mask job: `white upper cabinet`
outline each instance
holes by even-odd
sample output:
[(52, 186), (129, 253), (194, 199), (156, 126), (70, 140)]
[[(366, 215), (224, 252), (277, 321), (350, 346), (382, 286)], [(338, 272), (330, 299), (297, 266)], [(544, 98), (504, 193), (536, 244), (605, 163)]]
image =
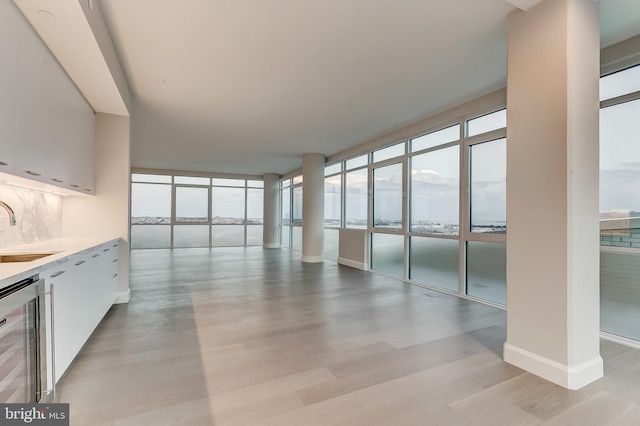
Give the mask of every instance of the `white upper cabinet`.
[(15, 173), (16, 123), (17, 78), (18, 72), (18, 21), (11, 18), (14, 7), (12, 2), (0, 1), (0, 126), (0, 135), (1, 139), (0, 148), (0, 172)]
[(51, 108), (48, 92), (48, 75), (53, 59), (27, 22), (21, 20), (19, 24), (18, 43), (17, 115), (16, 120), (17, 130), (16, 145), (16, 174), (25, 177), (46, 182), (47, 178), (46, 173), (47, 162), (50, 158), (49, 153), (50, 146), (49, 135), (49, 115)]
[[(54, 154), (65, 153), (67, 145), (71, 143), (68, 139), (70, 131), (74, 126), (73, 118), (74, 114), (74, 94), (75, 88), (64, 72), (60, 67), (51, 67), (48, 83), (50, 94), (50, 101), (55, 107), (50, 109), (49, 120), (49, 141), (51, 150)], [(46, 173), (52, 183), (57, 183), (67, 185), (71, 183), (70, 180), (73, 164), (71, 155), (60, 155), (55, 162), (49, 164)]]
[(52, 67), (49, 77), (49, 86), (50, 102), (53, 106), (49, 116), (49, 133), (52, 155), (56, 157), (56, 161), (49, 164), (46, 173), (51, 183), (88, 194), (93, 194), (93, 165), (94, 113), (61, 67)]
[[(95, 121), (95, 115), (92, 109), (88, 107), (84, 98), (80, 97), (74, 104), (74, 126), (72, 126), (73, 131), (68, 140), (67, 150), (72, 152), (72, 171), (70, 181), (73, 189), (88, 194), (94, 194), (94, 147), (95, 131), (94, 127)], [(85, 143), (88, 139), (92, 143)]]
[(13, 174), (87, 194), (94, 194), (94, 114), (92, 109), (35, 31), (11, 1), (0, 1), (0, 141), (0, 171)]

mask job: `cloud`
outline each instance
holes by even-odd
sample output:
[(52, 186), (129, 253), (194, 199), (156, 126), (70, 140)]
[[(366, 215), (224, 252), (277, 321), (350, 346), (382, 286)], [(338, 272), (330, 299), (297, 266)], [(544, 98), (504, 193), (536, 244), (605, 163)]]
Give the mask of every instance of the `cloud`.
[(439, 175), (439, 172), (438, 172), (434, 170), (426, 169), (422, 169), (424, 170), (412, 170), (411, 174), (414, 176), (422, 174), (423, 175)]

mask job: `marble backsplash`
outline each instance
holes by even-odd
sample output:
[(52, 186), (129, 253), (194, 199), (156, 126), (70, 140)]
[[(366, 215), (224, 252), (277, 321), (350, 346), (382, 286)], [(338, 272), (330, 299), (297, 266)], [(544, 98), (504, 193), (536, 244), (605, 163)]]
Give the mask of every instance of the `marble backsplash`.
[(62, 237), (62, 197), (58, 195), (14, 187), (0, 184), (0, 200), (9, 205), (15, 211), (17, 226), (10, 226), (6, 211), (0, 206), (0, 248), (54, 239)]

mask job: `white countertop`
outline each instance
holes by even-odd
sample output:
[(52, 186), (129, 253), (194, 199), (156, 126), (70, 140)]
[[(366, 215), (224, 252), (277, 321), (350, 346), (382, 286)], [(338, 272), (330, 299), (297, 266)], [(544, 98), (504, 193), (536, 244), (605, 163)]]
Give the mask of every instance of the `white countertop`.
[(40, 259), (29, 262), (0, 263), (0, 289), (19, 281), (37, 274), (49, 268), (68, 262), (70, 256), (86, 252), (87, 253), (94, 251), (104, 244), (109, 243), (115, 243), (120, 238), (104, 239), (90, 239), (63, 238), (22, 245), (3, 248), (0, 249), (0, 256), (5, 255), (36, 253), (55, 252), (56, 253)]

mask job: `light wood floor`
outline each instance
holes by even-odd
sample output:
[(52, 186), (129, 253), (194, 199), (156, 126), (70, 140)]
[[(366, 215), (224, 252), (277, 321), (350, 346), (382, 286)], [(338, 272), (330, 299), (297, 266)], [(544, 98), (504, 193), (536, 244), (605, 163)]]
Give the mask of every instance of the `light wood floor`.
[(132, 252), (131, 303), (113, 307), (81, 353), (59, 389), (58, 401), (70, 403), (72, 425), (457, 425), (537, 425), (640, 425), (640, 351), (602, 341), (606, 377), (578, 391), (568, 391), (501, 361), (506, 317), (503, 311), (328, 262), (324, 264), (301, 264), (299, 256), (286, 250), (230, 248), (136, 251)]

